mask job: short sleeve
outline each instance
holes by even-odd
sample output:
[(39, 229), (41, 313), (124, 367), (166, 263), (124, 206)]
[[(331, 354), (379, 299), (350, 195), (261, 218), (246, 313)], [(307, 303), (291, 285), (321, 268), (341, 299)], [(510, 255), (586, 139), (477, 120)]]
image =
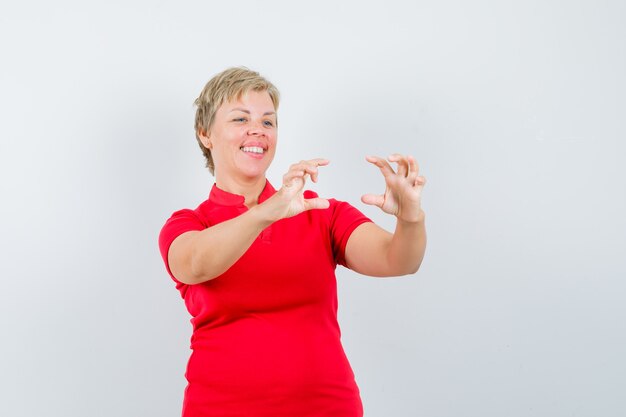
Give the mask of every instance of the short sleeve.
[(330, 225), (334, 259), (336, 263), (341, 265), (346, 266), (345, 253), (346, 244), (353, 231), (360, 225), (366, 222), (372, 221), (360, 211), (348, 203), (330, 199), (332, 212)]
[(171, 272), (168, 261), (168, 254), (170, 246), (175, 239), (182, 234), (189, 231), (200, 231), (206, 229), (206, 225), (201, 220), (193, 210), (185, 209), (176, 212), (167, 220), (160, 233), (159, 238), (159, 246), (162, 258), (169, 274), (177, 281)]

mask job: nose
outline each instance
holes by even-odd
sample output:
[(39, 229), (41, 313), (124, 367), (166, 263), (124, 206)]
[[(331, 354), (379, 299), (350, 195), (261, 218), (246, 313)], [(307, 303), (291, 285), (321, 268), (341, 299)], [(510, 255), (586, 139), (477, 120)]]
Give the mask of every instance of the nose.
[(262, 121), (255, 121), (257, 122), (252, 122), (249, 124), (248, 135), (255, 136), (259, 136), (264, 135)]

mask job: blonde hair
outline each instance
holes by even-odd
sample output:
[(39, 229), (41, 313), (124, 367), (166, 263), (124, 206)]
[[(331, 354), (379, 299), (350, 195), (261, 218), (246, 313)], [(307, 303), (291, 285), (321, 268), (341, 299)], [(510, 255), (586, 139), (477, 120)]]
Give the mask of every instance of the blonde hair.
[(244, 94), (250, 91), (267, 91), (273, 103), (275, 111), (278, 109), (280, 95), (278, 89), (270, 82), (261, 76), (256, 72), (244, 67), (232, 67), (216, 75), (207, 83), (194, 103), (197, 107), (195, 119), (195, 128), (196, 138), (201, 149), (206, 159), (206, 165), (210, 172), (214, 175), (214, 164), (210, 149), (203, 144), (200, 138), (200, 134), (208, 135), (213, 124), (216, 112), (223, 103), (236, 99), (240, 99)]

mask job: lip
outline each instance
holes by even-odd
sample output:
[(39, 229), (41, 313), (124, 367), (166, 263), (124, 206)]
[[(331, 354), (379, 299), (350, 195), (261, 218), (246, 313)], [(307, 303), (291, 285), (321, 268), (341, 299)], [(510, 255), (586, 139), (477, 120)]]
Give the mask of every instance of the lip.
[[(240, 149), (245, 156), (250, 158), (259, 160), (264, 158), (268, 151), (268, 145), (257, 141), (249, 141), (251, 142), (247, 142), (240, 147)], [(242, 149), (246, 147), (255, 147), (263, 149), (263, 152), (259, 154), (258, 153), (248, 152), (244, 152)]]
[(266, 151), (268, 150), (268, 145), (265, 143), (264, 143), (257, 141), (248, 141), (250, 142), (246, 142), (240, 146), (240, 149), (244, 147), (259, 147)]
[(261, 154), (249, 152), (241, 152), (247, 157), (255, 159), (262, 159), (265, 157), (266, 153), (266, 151), (265, 151)]

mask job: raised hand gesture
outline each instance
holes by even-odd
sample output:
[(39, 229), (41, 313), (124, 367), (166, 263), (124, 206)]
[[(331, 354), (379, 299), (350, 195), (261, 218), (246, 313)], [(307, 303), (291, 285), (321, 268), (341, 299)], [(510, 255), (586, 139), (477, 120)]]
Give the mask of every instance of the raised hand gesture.
[[(407, 222), (419, 222), (423, 217), (423, 213), (421, 207), (421, 193), (426, 181), (424, 177), (418, 175), (419, 171), (418, 166), (415, 160), (412, 156), (405, 156), (398, 154), (393, 154), (386, 160), (376, 156), (369, 156), (365, 159), (379, 168), (384, 177), (386, 185), (385, 193), (381, 195), (369, 194), (363, 195), (361, 199), (363, 203), (376, 206), (380, 208), (386, 213), (394, 215), (400, 220)], [(397, 172), (395, 172), (389, 162), (397, 164)]]
[(306, 210), (328, 208), (329, 204), (328, 200), (320, 198), (305, 199), (303, 195), (306, 176), (310, 177), (313, 182), (317, 182), (318, 174), (318, 167), (328, 165), (330, 161), (320, 158), (304, 160), (290, 166), (288, 171), (283, 177), (283, 182), (282, 186), (275, 195), (271, 198), (274, 216), (276, 220), (294, 216)]

